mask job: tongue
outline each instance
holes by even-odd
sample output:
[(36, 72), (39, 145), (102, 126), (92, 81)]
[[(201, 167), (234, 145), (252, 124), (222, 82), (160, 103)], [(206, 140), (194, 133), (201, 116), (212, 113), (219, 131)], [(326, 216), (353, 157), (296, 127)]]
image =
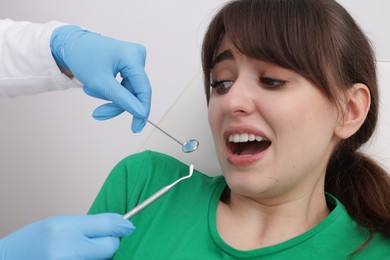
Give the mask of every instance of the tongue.
[(254, 141), (252, 142), (242, 143), (236, 144), (236, 147), (235, 154), (240, 155), (251, 155), (262, 152), (263, 151), (267, 148), (268, 148), (270, 144), (269, 142), (262, 141), (260, 142)]

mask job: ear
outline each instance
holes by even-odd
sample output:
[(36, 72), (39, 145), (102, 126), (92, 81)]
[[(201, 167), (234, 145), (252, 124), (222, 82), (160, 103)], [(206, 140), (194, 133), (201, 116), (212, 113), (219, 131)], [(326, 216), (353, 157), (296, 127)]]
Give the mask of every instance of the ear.
[(335, 130), (335, 135), (342, 139), (345, 139), (353, 135), (361, 126), (365, 120), (370, 107), (371, 100), (370, 96), (370, 92), (367, 86), (361, 83), (357, 83), (352, 86), (348, 91), (346, 97), (346, 102), (341, 114), (341, 119), (340, 117), (339, 123)]

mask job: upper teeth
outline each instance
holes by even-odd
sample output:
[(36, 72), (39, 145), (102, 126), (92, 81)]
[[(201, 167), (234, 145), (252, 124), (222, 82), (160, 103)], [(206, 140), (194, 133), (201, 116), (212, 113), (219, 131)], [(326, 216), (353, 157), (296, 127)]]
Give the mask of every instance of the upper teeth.
[(265, 139), (261, 137), (254, 134), (243, 133), (241, 134), (233, 134), (229, 136), (228, 141), (231, 142), (237, 143), (242, 142), (255, 141), (255, 140), (260, 142), (261, 141)]

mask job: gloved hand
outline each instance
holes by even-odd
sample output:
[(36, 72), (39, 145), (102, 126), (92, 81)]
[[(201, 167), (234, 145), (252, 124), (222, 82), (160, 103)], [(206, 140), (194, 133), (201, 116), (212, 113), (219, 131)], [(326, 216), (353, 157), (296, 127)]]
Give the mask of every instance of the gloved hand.
[[(103, 36), (97, 33), (89, 31), (73, 25), (66, 25), (57, 28), (53, 31), (50, 44), (52, 53), (58, 65), (68, 70), (84, 85), (84, 89), (86, 93), (112, 102), (116, 108), (113, 115), (111, 104), (108, 112), (105, 105), (98, 107), (94, 113), (94, 117), (99, 120), (103, 120), (111, 118), (119, 114), (124, 111), (127, 111), (133, 115), (132, 128), (132, 132), (140, 132), (146, 124), (145, 120), (148, 116), (150, 111), (151, 95), (151, 87), (148, 78), (144, 69), (145, 65), (146, 53), (145, 47), (138, 44), (126, 42)], [(120, 85), (116, 78), (118, 72), (123, 79)]]
[(67, 259), (71, 260), (86, 259), (104, 259), (111, 258), (116, 251), (119, 245), (119, 237), (129, 235), (136, 229), (130, 221), (117, 214), (109, 213), (83, 216), (65, 216), (51, 217), (31, 224), (14, 232), (0, 240), (0, 260), (18, 260), (35, 259), (40, 260)]

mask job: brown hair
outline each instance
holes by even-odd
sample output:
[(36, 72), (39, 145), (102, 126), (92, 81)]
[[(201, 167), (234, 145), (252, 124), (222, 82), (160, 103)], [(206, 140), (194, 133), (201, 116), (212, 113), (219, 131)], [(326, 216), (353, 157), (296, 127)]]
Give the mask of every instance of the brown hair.
[(202, 61), (206, 96), (208, 102), (210, 97), (210, 74), (215, 53), (223, 36), (227, 36), (236, 48), (245, 55), (253, 58), (270, 62), (295, 71), (312, 81), (330, 101), (337, 105), (342, 94), (355, 83), (362, 83), (368, 86), (371, 96), (371, 104), (367, 117), (359, 130), (352, 136), (339, 144), (329, 161), (326, 174), (325, 190), (339, 199), (344, 205), (351, 216), (359, 223), (370, 231), (369, 242), (375, 232), (380, 232), (390, 238), (390, 175), (374, 161), (357, 150), (369, 140), (375, 129), (378, 116), (378, 91), (375, 65), (375, 57), (369, 41), (354, 20), (343, 7), (333, 0), (237, 0), (227, 4), (215, 15), (204, 38), (202, 50)]

